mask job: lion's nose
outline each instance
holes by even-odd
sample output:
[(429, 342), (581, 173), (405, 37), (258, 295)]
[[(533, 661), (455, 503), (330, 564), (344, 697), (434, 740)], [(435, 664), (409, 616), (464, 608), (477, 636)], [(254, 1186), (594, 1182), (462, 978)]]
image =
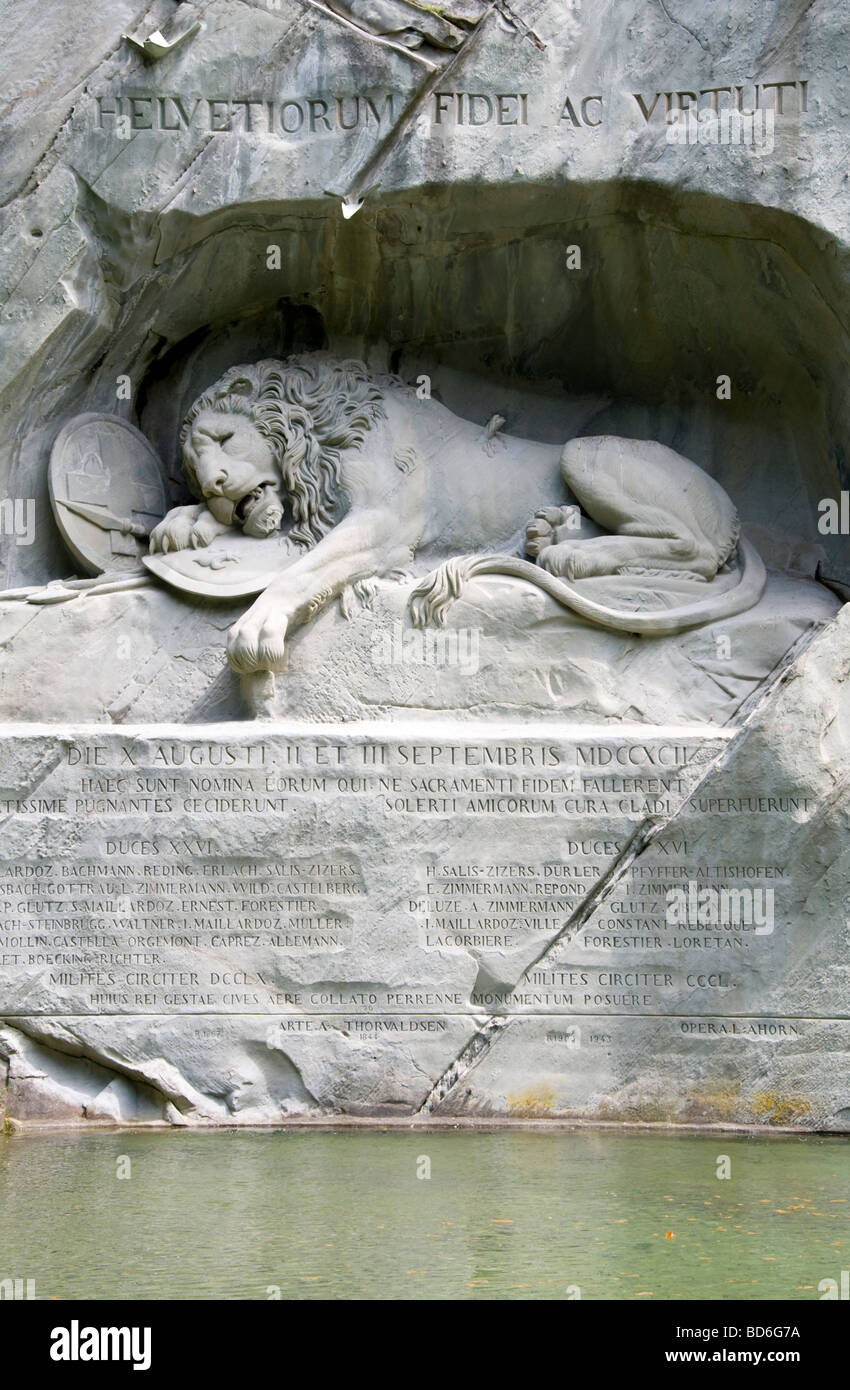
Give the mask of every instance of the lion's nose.
[(202, 488), (205, 497), (209, 498), (212, 497), (221, 496), (227, 479), (226, 473), (221, 472), (217, 472), (214, 477), (204, 480)]

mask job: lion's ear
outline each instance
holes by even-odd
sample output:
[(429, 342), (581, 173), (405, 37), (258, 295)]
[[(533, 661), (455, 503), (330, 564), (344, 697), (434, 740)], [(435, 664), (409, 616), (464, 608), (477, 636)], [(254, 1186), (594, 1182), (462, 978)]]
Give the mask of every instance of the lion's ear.
[(228, 384), (227, 390), (221, 394), (234, 394), (251, 396), (254, 391), (253, 383), (246, 377), (239, 377)]

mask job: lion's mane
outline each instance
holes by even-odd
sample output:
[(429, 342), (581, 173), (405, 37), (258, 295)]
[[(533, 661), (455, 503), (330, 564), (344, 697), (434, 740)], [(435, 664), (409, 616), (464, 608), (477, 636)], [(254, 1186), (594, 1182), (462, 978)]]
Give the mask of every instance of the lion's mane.
[(377, 419), (383, 416), (384, 381), (369, 372), (363, 361), (332, 359), (323, 354), (309, 354), (284, 360), (266, 359), (253, 364), (233, 367), (192, 403), (179, 434), (185, 471), (194, 494), (200, 497), (191, 433), (195, 420), (204, 411), (245, 415), (271, 445), (294, 515), (290, 539), (312, 547), (338, 521), (341, 451), (361, 444)]

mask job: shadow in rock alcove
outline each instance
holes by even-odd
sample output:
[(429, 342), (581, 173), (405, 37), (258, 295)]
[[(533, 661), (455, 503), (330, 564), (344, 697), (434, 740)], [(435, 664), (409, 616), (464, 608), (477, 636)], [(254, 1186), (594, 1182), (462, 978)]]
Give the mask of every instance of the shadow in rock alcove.
[[(845, 255), (819, 229), (777, 210), (638, 183), (530, 186), (518, 183), (492, 187), (458, 185), (374, 196), (347, 222), (334, 200), (229, 207), (208, 218), (169, 213), (157, 230), (160, 261), (144, 271), (136, 242), (125, 265), (121, 242), (110, 243), (108, 272), (120, 304), (108, 340), (92, 336), (91, 363), (60, 382), (40, 376), (21, 408), (34, 423), (32, 465), (44, 469), (50, 444), (64, 421), (81, 410), (127, 411), (155, 445), (163, 461), (173, 502), (186, 499), (177, 445), (180, 423), (194, 397), (233, 364), (322, 348), (412, 381), (427, 376), (432, 394), (457, 414), (482, 424), (498, 413), (508, 434), (556, 444), (578, 435), (609, 433), (658, 440), (694, 460), (720, 482), (738, 507), (744, 530), (773, 570), (849, 580), (845, 539), (819, 533), (819, 502), (848, 486), (849, 359)], [(59, 538), (45, 525), (27, 563), (31, 580), (54, 577)], [(115, 380), (127, 373), (135, 386), (130, 404), (115, 403)], [(193, 702), (195, 717), (207, 717), (203, 702)], [(308, 655), (299, 635), (292, 652)]]
[[(323, 203), (324, 218), (272, 210), (229, 209), (217, 218), (219, 230), (199, 241), (204, 224), (182, 228), (191, 245), (167, 264), (167, 308), (156, 308), (155, 283), (136, 297), (104, 366), (144, 342), (149, 352), (137, 397), (140, 421), (172, 470), (178, 424), (193, 396), (233, 363), (323, 346), (412, 380), (427, 374), (434, 394), (459, 414), (484, 422), (496, 411), (506, 418), (505, 431), (554, 442), (579, 434), (610, 433), (658, 439), (697, 461), (726, 487), (769, 564), (811, 572), (821, 554), (828, 573), (850, 580), (843, 539), (820, 535), (818, 503), (848, 485), (848, 338), (838, 255), (815, 228), (777, 211), (638, 184), (590, 186), (425, 189), (370, 202), (348, 223)], [(280, 270), (266, 268), (272, 246), (280, 246)]]

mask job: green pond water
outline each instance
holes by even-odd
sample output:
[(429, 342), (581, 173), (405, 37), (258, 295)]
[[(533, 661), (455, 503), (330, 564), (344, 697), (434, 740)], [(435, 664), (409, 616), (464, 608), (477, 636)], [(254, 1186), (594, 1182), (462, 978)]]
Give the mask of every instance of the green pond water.
[[(850, 1139), (815, 1137), (769, 1137), (581, 1131), (422, 1131), (342, 1129), (199, 1133), (116, 1133), (0, 1137), (0, 1278), (33, 1279), (38, 1299), (268, 1299), (278, 1290), (281, 1299), (542, 1299), (643, 1300), (818, 1300), (818, 1283), (850, 1267)], [(721, 1154), (731, 1159), (731, 1178), (717, 1177)]]

